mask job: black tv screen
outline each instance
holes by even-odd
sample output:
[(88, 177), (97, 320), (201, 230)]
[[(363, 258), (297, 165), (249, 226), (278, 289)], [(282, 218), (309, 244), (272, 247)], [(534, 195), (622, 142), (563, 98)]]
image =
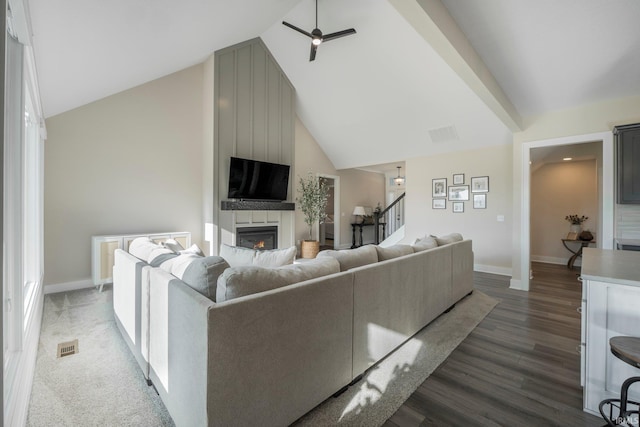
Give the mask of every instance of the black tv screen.
[(228, 198), (235, 199), (260, 200), (270, 200), (283, 201), (287, 199), (288, 182), (290, 166), (240, 158), (235, 157), (231, 157), (230, 162), (229, 185)]

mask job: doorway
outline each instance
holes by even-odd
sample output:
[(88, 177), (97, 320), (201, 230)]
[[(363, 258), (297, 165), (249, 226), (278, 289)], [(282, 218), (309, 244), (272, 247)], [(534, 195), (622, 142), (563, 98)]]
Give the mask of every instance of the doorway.
[(317, 225), (320, 245), (320, 250), (329, 249), (338, 249), (340, 245), (340, 192), (339, 188), (340, 180), (338, 176), (319, 174), (318, 177), (325, 185), (328, 190), (328, 199), (326, 209), (326, 218), (324, 222)]
[[(602, 141), (533, 148), (530, 151), (531, 197), (530, 237), (531, 247), (531, 261), (552, 264), (568, 265), (571, 258), (577, 261), (576, 266), (580, 266), (581, 258), (572, 256), (582, 245), (581, 237), (586, 239), (587, 230), (594, 238), (590, 246), (594, 247), (598, 240), (597, 231), (600, 227), (599, 208), (601, 177), (598, 171), (602, 169)], [(579, 221), (580, 225), (572, 225), (573, 221)], [(583, 230), (585, 235), (579, 235)]]
[(523, 290), (529, 290), (529, 283), (531, 276), (531, 177), (530, 169), (531, 161), (531, 150), (536, 148), (579, 144), (600, 141), (602, 145), (602, 168), (598, 170), (598, 214), (600, 219), (597, 231), (598, 240), (597, 247), (607, 249), (613, 249), (614, 200), (613, 136), (611, 132), (596, 133), (522, 143), (522, 185), (521, 189), (522, 205), (521, 213), (520, 282), (515, 286), (512, 278), (512, 287)]

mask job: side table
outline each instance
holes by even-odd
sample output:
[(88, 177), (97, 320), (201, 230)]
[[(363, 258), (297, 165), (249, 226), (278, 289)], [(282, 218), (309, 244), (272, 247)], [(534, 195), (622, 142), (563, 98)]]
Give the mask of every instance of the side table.
[[(567, 266), (569, 269), (573, 269), (574, 264), (577, 258), (582, 256), (582, 252), (584, 247), (588, 247), (592, 243), (596, 243), (595, 239), (590, 241), (579, 240), (565, 239), (561, 239), (564, 246), (569, 251), (573, 254), (568, 261)], [(574, 243), (578, 243), (581, 245), (575, 250), (567, 245), (567, 242)]]

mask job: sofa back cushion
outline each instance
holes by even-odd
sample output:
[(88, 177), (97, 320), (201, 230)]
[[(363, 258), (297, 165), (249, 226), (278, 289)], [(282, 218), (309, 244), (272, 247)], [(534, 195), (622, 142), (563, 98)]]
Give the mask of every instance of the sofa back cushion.
[(339, 263), (333, 258), (318, 258), (310, 261), (273, 268), (258, 266), (246, 266), (232, 267), (225, 270), (217, 280), (216, 301), (218, 303), (236, 298), (293, 284), (339, 272), (340, 268)]
[(329, 257), (336, 259), (340, 265), (340, 271), (346, 271), (353, 268), (378, 262), (378, 254), (375, 245), (366, 245), (355, 249), (337, 250), (325, 250), (320, 252), (317, 256), (322, 258)]
[(224, 258), (229, 264), (232, 267), (247, 266), (251, 265), (267, 267), (278, 267), (293, 264), (296, 253), (296, 246), (284, 249), (264, 250), (258, 250), (240, 247), (236, 247), (222, 244), (220, 251), (220, 256)]
[(180, 279), (196, 291), (214, 301), (216, 301), (216, 289), (218, 277), (227, 269), (231, 267), (221, 256), (211, 256), (203, 257), (192, 253), (178, 254), (178, 256), (161, 264), (160, 268), (170, 273), (174, 276)]
[(438, 247), (438, 243), (434, 236), (427, 236), (416, 240), (412, 246), (414, 250), (414, 252), (418, 252)]
[(438, 244), (438, 246), (441, 246), (452, 243), (462, 241), (463, 239), (462, 235), (459, 233), (450, 233), (450, 234), (439, 237), (435, 237), (436, 240)]
[(414, 253), (414, 249), (411, 246), (399, 244), (384, 248), (379, 246), (375, 246), (377, 253), (378, 257), (378, 261), (382, 261), (397, 258), (406, 255)]

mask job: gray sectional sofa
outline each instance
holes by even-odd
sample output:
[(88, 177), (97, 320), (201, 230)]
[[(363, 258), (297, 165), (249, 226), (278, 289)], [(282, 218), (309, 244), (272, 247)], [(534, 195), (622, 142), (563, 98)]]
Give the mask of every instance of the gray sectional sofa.
[[(200, 257), (179, 255), (154, 267), (154, 260), (143, 260), (123, 251), (117, 251), (114, 270), (114, 307), (117, 324), (147, 378), (155, 387), (176, 424), (180, 426), (235, 425), (288, 425), (359, 377), (368, 369), (473, 290), (473, 261), (472, 242), (457, 236), (440, 239), (438, 247), (435, 239), (427, 238), (415, 244), (383, 248), (371, 245), (348, 251), (324, 251), (314, 260), (272, 268), (256, 265), (230, 267), (222, 257)], [(195, 279), (194, 271), (200, 271), (206, 278)]]

